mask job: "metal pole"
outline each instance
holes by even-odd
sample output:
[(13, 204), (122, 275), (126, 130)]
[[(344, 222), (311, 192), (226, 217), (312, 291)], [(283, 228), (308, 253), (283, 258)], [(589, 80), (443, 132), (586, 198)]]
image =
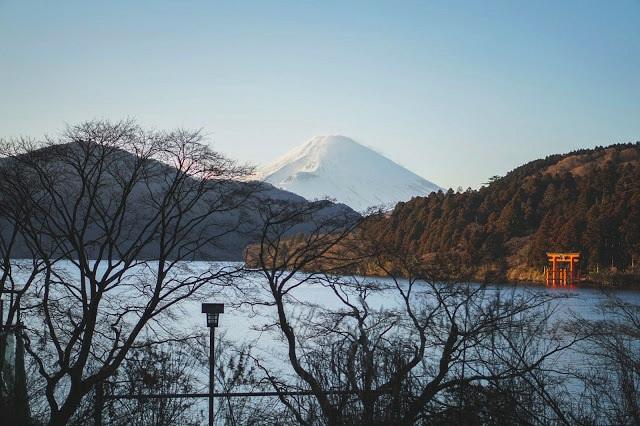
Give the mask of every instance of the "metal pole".
[(102, 426), (102, 414), (104, 403), (104, 391), (103, 382), (101, 381), (96, 384), (95, 394), (94, 411), (94, 426)]
[[(118, 399), (133, 400), (160, 399), (181, 398), (209, 398), (209, 392), (203, 393), (178, 393), (156, 394), (138, 394), (104, 395), (104, 400), (120, 400)], [(309, 390), (301, 390), (299, 391), (278, 391), (256, 392), (214, 392), (214, 397), (230, 398), (241, 397), (264, 397), (287, 396), (313, 396), (319, 393)], [(357, 395), (359, 391), (347, 390), (335, 390), (333, 391), (324, 391), (318, 392), (324, 395)], [(380, 391), (369, 391), (381, 395), (391, 393), (391, 390), (382, 390)]]
[(214, 347), (215, 331), (215, 327), (211, 326), (210, 329), (210, 361), (209, 384), (209, 426), (213, 426), (214, 422), (214, 380), (215, 358)]

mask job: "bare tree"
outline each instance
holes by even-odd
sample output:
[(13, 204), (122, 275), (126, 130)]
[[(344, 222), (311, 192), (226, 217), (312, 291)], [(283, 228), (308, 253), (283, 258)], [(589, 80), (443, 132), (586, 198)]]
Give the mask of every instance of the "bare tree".
[(584, 424), (598, 424), (603, 423), (640, 425), (640, 401), (638, 397), (640, 386), (640, 306), (609, 294), (601, 306), (601, 319), (596, 320), (592, 319), (578, 318), (574, 325), (586, 339), (585, 344), (580, 346), (577, 352), (587, 365), (580, 374), (584, 388), (582, 412)]
[[(106, 391), (112, 394), (127, 394), (131, 395), (150, 394), (169, 394), (198, 392), (202, 385), (200, 378), (205, 376), (196, 354), (197, 350), (194, 342), (154, 344), (138, 349), (131, 350), (126, 359), (108, 383)], [(153, 399), (130, 399), (108, 400), (106, 412), (106, 423), (116, 425), (148, 425), (165, 426), (178, 424), (187, 425), (202, 424), (204, 417), (197, 409), (198, 400), (187, 398), (155, 398)], [(87, 410), (92, 415), (91, 410)]]
[[(5, 209), (3, 217), (11, 225), (4, 235), (10, 243), (19, 244), (10, 251), (34, 259), (26, 279), (21, 277), (23, 316), (28, 316), (23, 329), (27, 350), (46, 383), (45, 393), (50, 411), (49, 424), (66, 424), (80, 405), (82, 399), (98, 384), (114, 374), (131, 350), (138, 348), (140, 335), (151, 336), (155, 343), (173, 341), (188, 337), (174, 330), (167, 319), (179, 302), (196, 294), (209, 284), (222, 284), (234, 271), (221, 267), (198, 267), (185, 262), (209, 256), (232, 233), (240, 229), (242, 224), (241, 207), (251, 194), (250, 186), (232, 181), (246, 173), (247, 169), (210, 150), (199, 132), (180, 130), (168, 132), (146, 131), (130, 121), (118, 122), (93, 121), (69, 128), (61, 137), (37, 142), (23, 138), (3, 143), (1, 199), (15, 201), (16, 209)], [(11, 263), (4, 257), (2, 286), (14, 285)]]
[[(576, 336), (561, 334), (550, 321), (554, 310), (548, 308), (555, 297), (521, 291), (505, 294), (480, 285), (463, 284), (453, 264), (427, 263), (386, 245), (381, 235), (369, 235), (366, 222), (343, 218), (316, 216), (315, 227), (292, 238), (292, 231), (304, 216), (307, 224), (317, 211), (270, 208), (266, 213), (261, 242), (248, 251), (248, 263), (262, 279), (266, 295), (250, 303), (273, 307), (275, 319), (263, 328), (283, 336), (289, 365), (297, 380), (292, 385), (285, 372), (277, 372), (264, 359), (257, 362), (267, 381), (279, 391), (292, 387), (311, 389), (313, 399), (281, 397), (281, 401), (301, 424), (410, 424), (441, 421), (453, 404), (451, 396), (463, 390), (498, 394), (517, 381), (545, 407), (555, 399), (537, 380), (550, 372), (556, 356), (577, 342)], [(517, 407), (519, 416), (537, 418), (539, 423), (545, 423), (547, 414), (555, 421), (566, 424), (571, 422), (559, 406), (537, 413), (514, 398), (509, 407)], [(298, 292), (302, 287), (326, 289), (332, 297), (333, 306), (302, 300)], [(379, 278), (362, 278), (352, 272), (377, 271)]]
[[(10, 166), (9, 159), (0, 159), (0, 411), (7, 413), (4, 418), (8, 423), (29, 424), (31, 415), (29, 394), (34, 395), (34, 386), (28, 389), (27, 372), (25, 365), (24, 341), (21, 319), (21, 301), (46, 267), (43, 260), (34, 255), (33, 247), (26, 245), (18, 224), (27, 219), (31, 213), (27, 199), (33, 194), (34, 186), (28, 179), (17, 183), (13, 178), (15, 170)], [(7, 152), (11, 145), (0, 140), (0, 151)]]

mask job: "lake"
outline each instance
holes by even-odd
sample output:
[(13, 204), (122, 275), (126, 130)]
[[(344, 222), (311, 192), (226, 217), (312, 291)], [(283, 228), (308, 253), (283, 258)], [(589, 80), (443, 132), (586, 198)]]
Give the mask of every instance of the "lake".
[[(220, 316), (220, 326), (216, 331), (235, 345), (251, 344), (254, 354), (265, 361), (265, 365), (286, 375), (291, 372), (286, 361), (286, 346), (278, 334), (262, 331), (263, 325), (275, 322), (275, 306), (248, 305), (244, 302), (256, 299), (265, 294), (264, 279), (258, 272), (250, 272), (236, 279), (235, 286), (222, 287), (206, 285), (199, 293), (175, 306), (172, 319), (168, 323), (173, 325), (174, 331), (206, 331), (205, 315), (201, 313), (201, 302), (225, 303), (225, 313)], [(552, 302), (554, 310), (553, 319), (560, 322), (581, 318), (585, 320), (608, 319), (600, 306), (612, 296), (626, 302), (640, 305), (640, 293), (628, 290), (619, 290), (608, 292), (592, 288), (547, 288), (542, 286), (497, 284), (485, 287), (489, 296), (499, 293), (505, 297), (533, 294), (546, 294), (562, 297)], [(312, 283), (305, 283), (294, 289), (290, 296), (304, 305), (310, 304), (319, 309), (336, 309), (342, 305), (331, 289)], [(366, 301), (371, 310), (397, 307), (401, 301), (394, 291), (384, 290), (373, 293)], [(551, 360), (560, 369), (570, 366), (579, 369), (587, 365), (589, 360), (576, 351), (564, 351)], [(197, 275), (211, 267), (241, 267), (238, 263), (189, 262), (180, 273)], [(61, 265), (72, 280), (77, 272), (69, 262)], [(198, 391), (206, 392), (206, 371), (202, 371)], [(120, 300), (125, 300), (130, 287), (114, 290)], [(389, 280), (380, 278), (359, 278), (364, 281), (390, 284)], [(27, 326), (33, 325), (34, 317), (24, 317)], [(577, 391), (579, 384), (570, 383), (568, 389)], [(469, 283), (469, 287), (476, 288), (481, 284)], [(139, 294), (130, 296), (140, 298)], [(401, 285), (407, 286), (406, 280)]]

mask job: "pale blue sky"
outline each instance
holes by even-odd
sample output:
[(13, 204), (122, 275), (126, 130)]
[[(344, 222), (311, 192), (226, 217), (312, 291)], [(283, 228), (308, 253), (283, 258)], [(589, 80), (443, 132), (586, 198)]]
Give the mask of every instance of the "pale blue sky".
[(185, 127), (206, 129), (216, 148), (237, 159), (257, 163), (271, 160), (316, 134), (344, 134), (372, 147), (419, 174), (443, 186), (477, 186), (493, 174), (501, 174), (525, 162), (552, 153), (619, 142), (640, 140), (640, 0), (613, 1), (343, 2), (322, 1), (314, 2), (85, 1), (41, 2), (0, 0), (0, 137), (54, 133), (66, 124), (94, 118), (136, 117), (142, 124), (159, 128)]

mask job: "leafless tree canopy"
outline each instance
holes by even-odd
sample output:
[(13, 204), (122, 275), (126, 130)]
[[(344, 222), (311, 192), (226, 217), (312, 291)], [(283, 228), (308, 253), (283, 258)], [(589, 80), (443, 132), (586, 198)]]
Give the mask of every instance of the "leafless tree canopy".
[(583, 404), (586, 408), (583, 412), (584, 422), (598, 424), (609, 422), (613, 424), (640, 424), (640, 401), (638, 397), (640, 386), (640, 305), (627, 302), (616, 297), (610, 297), (602, 305), (601, 319), (585, 321), (584, 319), (576, 319), (575, 326), (587, 340), (579, 349), (588, 361), (587, 368), (579, 373), (585, 385), (584, 389)]
[[(95, 121), (68, 128), (61, 137), (35, 141), (27, 139), (3, 141), (0, 165), (0, 215), (2, 222), (2, 289), (17, 289), (16, 301), (10, 305), (9, 318), (17, 315), (18, 306), (22, 306), (22, 317), (28, 317), (23, 332), (28, 353), (37, 364), (39, 373), (44, 380), (51, 424), (66, 424), (86, 394), (99, 382), (112, 375), (144, 334), (145, 342), (187, 339), (158, 319), (169, 314), (174, 304), (197, 293), (207, 283), (222, 283), (233, 271), (222, 268), (191, 269), (187, 261), (198, 257), (240, 226), (242, 216), (226, 214), (239, 208), (249, 195), (250, 187), (231, 181), (245, 174), (247, 170), (208, 148), (199, 132), (180, 130), (168, 132), (148, 131), (129, 121), (115, 123)], [(31, 259), (24, 262), (10, 261), (17, 257)]]
[[(376, 235), (367, 235), (365, 224), (337, 220), (317, 220), (315, 229), (294, 238), (287, 237), (287, 230), (298, 221), (300, 212), (268, 209), (260, 244), (252, 255), (252, 272), (261, 276), (265, 292), (246, 303), (272, 307), (274, 320), (264, 328), (282, 336), (286, 345), (288, 362), (293, 372), (295, 386), (312, 390), (313, 399), (281, 396), (281, 401), (300, 424), (399, 424), (469, 422), (478, 412), (464, 414), (464, 408), (474, 403), (491, 412), (486, 416), (500, 416), (519, 423), (573, 422), (539, 382), (552, 369), (555, 357), (578, 340), (578, 336), (559, 333), (550, 320), (555, 297), (541, 294), (490, 291), (486, 287), (453, 282), (459, 277), (450, 270), (451, 265), (429, 264), (413, 258), (410, 254), (379, 246)], [(285, 371), (274, 371), (265, 360), (255, 359), (266, 380), (276, 390), (291, 389), (291, 376)], [(304, 286), (326, 288), (338, 307), (300, 301), (295, 292)], [(359, 269), (359, 263), (384, 273), (376, 279), (344, 274), (344, 270)], [(375, 297), (389, 299), (382, 307), (371, 304)], [(515, 391), (517, 385), (523, 393), (517, 397)]]

